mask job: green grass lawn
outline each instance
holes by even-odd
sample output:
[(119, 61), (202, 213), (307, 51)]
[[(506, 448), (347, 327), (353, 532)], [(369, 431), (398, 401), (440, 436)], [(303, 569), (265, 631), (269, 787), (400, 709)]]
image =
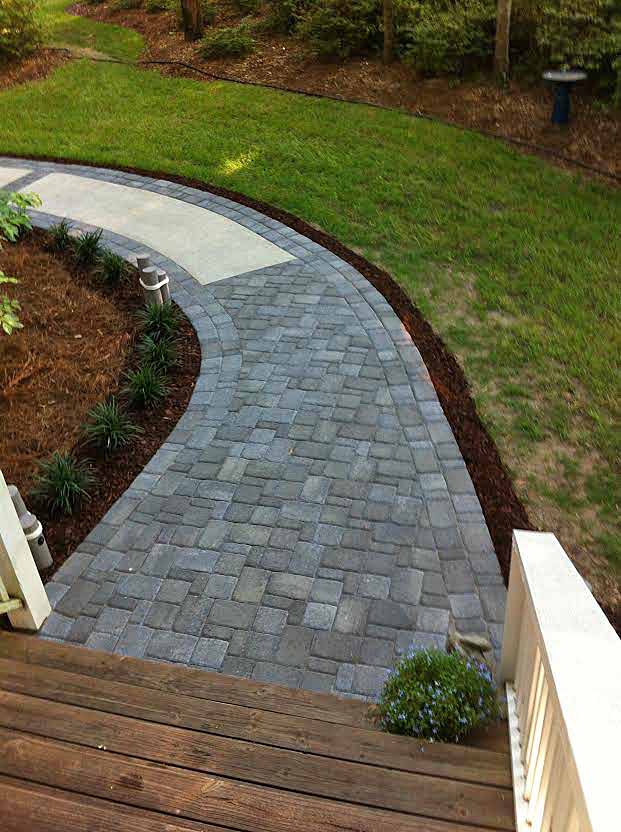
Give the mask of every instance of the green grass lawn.
[[(621, 279), (621, 192), (568, 175), (539, 160), (519, 155), (498, 141), (392, 112), (223, 83), (210, 84), (162, 77), (153, 72), (83, 61), (66, 65), (45, 80), (0, 94), (0, 152), (66, 157), (168, 171), (229, 187), (286, 209), (323, 228), (392, 272), (462, 360), (480, 407), (536, 523), (557, 532), (568, 549), (587, 547), (621, 569)], [(62, 14), (66, 0), (45, 0), (55, 40), (74, 41), (119, 56), (135, 55), (139, 47), (138, 35), (84, 21), (74, 22)]]

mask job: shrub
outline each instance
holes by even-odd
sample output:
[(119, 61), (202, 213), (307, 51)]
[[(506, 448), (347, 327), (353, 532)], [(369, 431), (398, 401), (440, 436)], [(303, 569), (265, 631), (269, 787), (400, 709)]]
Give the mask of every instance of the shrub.
[(27, 212), (27, 208), (41, 206), (41, 199), (34, 193), (25, 194), (0, 191), (0, 250), (2, 246), (2, 241), (15, 242), (23, 231), (31, 229), (32, 225), (31, 220)]
[(36, 0), (1, 0), (0, 5), (0, 61), (6, 61), (23, 57), (31, 53), (41, 44), (42, 32), (40, 21), (37, 12), (37, 5)]
[(109, 250), (104, 250), (101, 255), (99, 265), (99, 276), (104, 283), (109, 286), (117, 286), (127, 278), (128, 273), (127, 264), (124, 258), (118, 254)]
[[(17, 329), (23, 328), (23, 324), (20, 322), (18, 313), (21, 307), (19, 302), (5, 294), (0, 294), (0, 327), (5, 334), (10, 335)], [(5, 284), (18, 284), (18, 279), (6, 276), (2, 270), (0, 270), (0, 285)]]
[(614, 0), (548, 0), (538, 7), (535, 40), (542, 58), (548, 63), (560, 68), (582, 68), (597, 74), (605, 85), (611, 88), (618, 84), (617, 92), (621, 94), (621, 6)]
[(318, 0), (302, 17), (298, 29), (300, 36), (308, 41), (315, 52), (320, 55), (329, 57), (334, 56), (342, 58), (365, 51), (379, 43), (380, 30), (379, 5), (378, 0)]
[(119, 10), (132, 10), (140, 8), (142, 4), (141, 0), (114, 0), (112, 5), (114, 9)]
[(107, 452), (112, 452), (128, 444), (134, 438), (143, 432), (142, 428), (134, 423), (119, 405), (113, 396), (109, 401), (100, 403), (90, 410), (88, 414), (88, 422), (83, 429), (84, 434), (88, 442)]
[(200, 50), (201, 55), (205, 58), (235, 56), (244, 56), (254, 51), (255, 41), (247, 24), (241, 24), (235, 27), (225, 27), (212, 31), (205, 35), (201, 41)]
[(159, 368), (165, 372), (177, 363), (177, 353), (176, 342), (169, 336), (156, 340), (148, 335), (144, 335), (138, 346), (138, 350), (141, 355), (144, 362), (149, 363)]
[(448, 654), (438, 650), (422, 650), (409, 653), (395, 668), (385, 685), (379, 706), (380, 725), (388, 732), (445, 742), (460, 742), (476, 727), (487, 724), (500, 716), (491, 674), (485, 665), (457, 654)]
[(303, 15), (313, 4), (314, 0), (270, 0), (270, 10), (265, 22), (265, 27), (270, 30), (286, 34), (294, 31)]
[(40, 463), (40, 470), (34, 492), (43, 499), (52, 513), (72, 514), (77, 505), (85, 499), (90, 499), (89, 488), (93, 485), (94, 480), (86, 462), (78, 460), (70, 453), (55, 452), (50, 460)]
[(166, 11), (170, 8), (170, 3), (166, 0), (146, 0), (144, 6), (146, 13), (156, 13)]
[(260, 0), (234, 0), (235, 5), (243, 15), (250, 15), (254, 14), (258, 11), (260, 4)]
[(74, 257), (78, 265), (82, 268), (89, 268), (95, 265), (99, 262), (102, 252), (100, 242), (102, 234), (102, 229), (93, 231), (80, 233), (74, 240)]
[(399, 8), (396, 25), (399, 50), (405, 60), (421, 71), (430, 74), (461, 73), (490, 59), (493, 53), (496, 11), (496, 0), (408, 0)]
[(154, 340), (158, 340), (171, 337), (178, 329), (180, 322), (180, 317), (177, 308), (171, 302), (167, 302), (160, 306), (156, 304), (150, 304), (139, 312), (139, 319), (141, 323), (145, 334), (149, 336)]
[(57, 252), (66, 251), (72, 245), (73, 239), (71, 233), (71, 223), (66, 219), (62, 219), (60, 222), (54, 225), (49, 230), (50, 238), (49, 248), (53, 251)]
[(169, 390), (164, 373), (159, 367), (147, 362), (137, 370), (127, 373), (127, 384), (125, 391), (134, 406), (142, 408), (152, 407), (160, 403), (168, 394)]

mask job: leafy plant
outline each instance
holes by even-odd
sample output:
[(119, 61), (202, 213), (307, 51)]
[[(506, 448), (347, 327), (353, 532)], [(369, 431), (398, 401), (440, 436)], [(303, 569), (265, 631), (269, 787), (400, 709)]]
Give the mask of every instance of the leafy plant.
[(180, 321), (180, 316), (177, 307), (169, 301), (160, 306), (156, 304), (150, 304), (139, 312), (138, 316), (143, 328), (144, 333), (156, 341), (173, 336), (179, 327)]
[(169, 10), (170, 3), (165, 0), (145, 0), (144, 8), (147, 13), (156, 13)]
[(55, 514), (72, 514), (75, 508), (84, 500), (90, 498), (89, 490), (94, 483), (94, 479), (89, 469), (86, 461), (76, 459), (74, 455), (68, 452), (64, 453), (56, 451), (49, 460), (40, 463), (40, 468), (35, 488), (35, 493), (44, 500), (51, 512)]
[(113, 4), (113, 8), (119, 10), (132, 10), (140, 8), (142, 4), (141, 0), (114, 0)]
[(135, 406), (142, 408), (153, 407), (161, 402), (169, 393), (164, 372), (159, 367), (147, 362), (138, 369), (127, 373), (127, 385), (124, 391)]
[(0, 4), (0, 61), (6, 61), (22, 57), (31, 53), (40, 45), (42, 37), (42, 29), (38, 13), (36, 0), (3, 0)]
[(82, 232), (74, 239), (74, 256), (77, 264), (82, 268), (89, 268), (95, 265), (100, 260), (102, 252), (100, 242), (103, 230), (99, 229), (94, 231)]
[(368, 50), (379, 42), (380, 26), (380, 7), (377, 0), (316, 0), (301, 18), (301, 22), (298, 27), (298, 33), (303, 39), (308, 41), (315, 52), (320, 55), (344, 58), (350, 55)]
[[(23, 325), (19, 319), (18, 313), (21, 307), (19, 303), (16, 299), (11, 299), (5, 293), (0, 296), (0, 327), (7, 335), (11, 335), (15, 330), (23, 328)], [(19, 282), (16, 278), (8, 277), (0, 269), (0, 285), (5, 284), (16, 284)]]
[(60, 252), (69, 249), (72, 244), (73, 240), (71, 233), (71, 223), (65, 218), (58, 223), (52, 226), (49, 230), (51, 238), (49, 247), (53, 251)]
[(134, 423), (119, 405), (113, 396), (109, 401), (99, 403), (88, 412), (88, 421), (83, 430), (88, 442), (108, 452), (112, 452), (128, 444), (137, 436), (144, 432), (142, 428)]
[(126, 279), (128, 273), (127, 264), (124, 258), (118, 254), (109, 250), (104, 250), (100, 257), (99, 270), (99, 274), (103, 282), (109, 286), (117, 286)]
[(169, 336), (156, 340), (148, 335), (144, 335), (141, 340), (138, 346), (138, 350), (142, 357), (144, 362), (152, 364), (165, 372), (177, 363), (177, 350), (175, 340)]
[(391, 733), (413, 736), (441, 742), (460, 742), (475, 728), (489, 723), (500, 716), (494, 684), (489, 669), (483, 664), (455, 653), (449, 654), (439, 650), (420, 650), (410, 652), (395, 668), (386, 682), (378, 708), (381, 727)]
[(201, 41), (200, 52), (203, 58), (235, 56), (244, 56), (254, 51), (255, 41), (251, 33), (250, 27), (246, 23), (233, 27), (225, 27), (214, 30), (206, 34)]
[[(0, 191), (0, 250), (2, 246), (2, 240), (15, 242), (22, 231), (31, 229), (32, 223), (27, 211), (29, 207), (38, 207), (42, 204), (38, 195), (32, 193), (24, 194), (13, 192)], [(2, 32), (2, 27), (0, 23), (0, 32)]]

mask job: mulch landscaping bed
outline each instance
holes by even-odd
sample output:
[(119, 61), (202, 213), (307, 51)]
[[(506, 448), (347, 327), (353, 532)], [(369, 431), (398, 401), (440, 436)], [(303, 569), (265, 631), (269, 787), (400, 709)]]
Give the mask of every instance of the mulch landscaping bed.
[[(198, 44), (186, 43), (172, 12), (150, 14), (141, 9), (119, 11), (106, 2), (94, 5), (79, 2), (69, 10), (76, 14), (132, 28), (140, 32), (147, 42), (143, 60), (186, 62), (205, 72), (243, 82), (271, 85), (279, 88), (402, 109), (414, 114), (434, 117), (458, 126), (474, 129), (516, 142), (525, 152), (540, 155), (564, 166), (571, 162), (592, 167), (621, 179), (621, 113), (604, 108), (586, 84), (579, 86), (572, 97), (573, 111), (571, 125), (559, 128), (550, 123), (552, 90), (542, 83), (528, 85), (514, 81), (506, 88), (500, 88), (491, 80), (464, 80), (458, 83), (452, 78), (419, 78), (411, 67), (399, 62), (386, 67), (378, 57), (360, 57), (341, 62), (325, 62), (312, 55), (305, 44), (298, 39), (261, 31), (254, 35), (257, 42), (256, 52), (241, 58), (202, 59)], [(225, 0), (218, 0), (215, 27), (236, 25), (242, 18), (241, 13)], [(184, 67), (162, 65), (157, 67), (161, 73), (210, 80)]]
[(16, 85), (45, 78), (48, 74), (68, 60), (69, 54), (56, 49), (41, 49), (35, 54), (17, 62), (4, 63), (0, 62), (0, 92)]
[[(0, 254), (0, 268), (21, 281), (15, 286), (2, 287), (22, 304), (21, 318), (24, 328), (9, 336), (0, 336), (0, 459), (6, 480), (17, 484), (29, 507), (43, 523), (54, 562), (47, 575), (59, 567), (131, 483), (162, 444), (186, 409), (200, 368), (201, 352), (195, 330), (182, 312), (179, 330), (178, 365), (167, 374), (170, 393), (163, 404), (150, 411), (131, 410), (131, 419), (145, 430), (126, 447), (107, 457), (82, 442), (81, 429), (91, 408), (111, 395), (119, 395), (124, 385), (124, 373), (138, 365), (137, 338), (141, 334), (136, 314), (143, 304), (134, 268), (129, 280), (110, 290), (103, 288), (95, 273), (77, 271), (69, 255), (48, 252), (49, 235), (33, 230), (14, 245), (6, 244)], [(58, 451), (72, 450), (78, 459), (87, 459), (95, 479), (90, 498), (71, 516), (51, 516), (45, 506), (32, 493), (39, 461)]]

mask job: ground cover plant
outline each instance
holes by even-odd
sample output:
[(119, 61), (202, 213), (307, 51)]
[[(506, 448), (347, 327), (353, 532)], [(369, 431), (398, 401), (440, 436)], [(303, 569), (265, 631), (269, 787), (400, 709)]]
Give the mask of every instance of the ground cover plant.
[[(76, 157), (101, 164), (134, 166), (213, 182), (286, 209), (320, 227), (390, 271), (433, 324), (464, 365), (478, 405), (536, 525), (556, 532), (604, 601), (614, 602), (618, 585), (603, 568), (603, 558), (616, 569), (621, 563), (620, 483), (621, 425), (621, 295), (619, 287), (621, 192), (584, 181), (481, 136), (387, 112), (258, 89), (169, 78), (133, 68), (81, 62), (63, 67), (43, 82), (0, 95), (0, 148), (16, 154)], [(97, 24), (89, 20), (95, 49), (109, 42), (109, 31), (104, 28), (99, 42)], [(25, 111), (37, 114), (27, 128), (22, 118)]]
[(431, 650), (412, 650), (402, 659), (391, 673), (384, 687), (377, 710), (380, 726), (387, 732), (442, 742), (458, 743), (464, 741), (474, 729), (486, 726), (498, 718), (500, 713), (491, 672), (485, 664), (457, 654)]

